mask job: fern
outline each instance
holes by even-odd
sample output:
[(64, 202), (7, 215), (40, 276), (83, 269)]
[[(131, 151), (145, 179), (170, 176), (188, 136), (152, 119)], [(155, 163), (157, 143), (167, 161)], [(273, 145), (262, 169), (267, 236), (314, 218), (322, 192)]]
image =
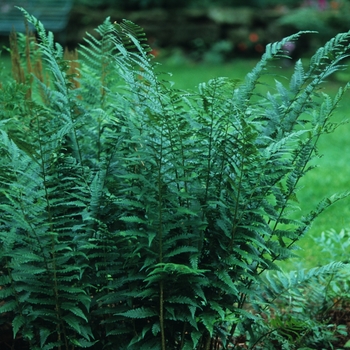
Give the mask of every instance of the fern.
[[(296, 219), (298, 182), (311, 169), (310, 162), (317, 154), (317, 144), (320, 137), (335, 130), (338, 125), (330, 121), (348, 86), (342, 87), (334, 98), (318, 93), (317, 89), (327, 76), (342, 68), (341, 62), (347, 55), (347, 33), (338, 35), (315, 54), (308, 69), (298, 60), (288, 86), (278, 81), (263, 95), (255, 91), (271, 62), (285, 56), (284, 43), (298, 39), (302, 32), (268, 46), (261, 60), (243, 83), (220, 78), (200, 84), (198, 91), (190, 94), (179, 91), (158, 78), (142, 28), (129, 21), (113, 24), (108, 17), (96, 30), (96, 36), (88, 34), (73, 60), (34, 17), (22, 10), (27, 20), (35, 26), (39, 41), (12, 39), (12, 51), (18, 74), (2, 86), (1, 102), (0, 175), (0, 284), (0, 316), (12, 325), (14, 334), (22, 336), (32, 349), (88, 347), (100, 349), (212, 349), (237, 345), (236, 332), (242, 333), (251, 349), (267, 343), (267, 335), (280, 342), (302, 341), (320, 325), (293, 315), (273, 314), (287, 293), (293, 293), (294, 308), (303, 307), (303, 294), (298, 288), (318, 280), (324, 282), (342, 266), (335, 264), (305, 273), (301, 270), (292, 276), (263, 274), (267, 270), (277, 270), (276, 262), (291, 257), (295, 243), (305, 234), (315, 218), (330, 205), (346, 196), (348, 192), (325, 199), (305, 217)], [(44, 62), (38, 71), (22, 71), (23, 58), (31, 64)], [(22, 42), (32, 51), (29, 55), (20, 55)], [(271, 322), (266, 324), (259, 312), (269, 315)]]
[[(255, 327), (254, 338), (250, 341), (254, 344), (252, 348), (268, 348), (273, 343), (285, 343), (292, 348), (297, 345), (309, 346), (316, 347), (321, 345), (327, 348), (332, 348), (331, 342), (335, 340), (334, 333), (328, 330), (335, 325), (325, 324), (325, 320), (328, 316), (327, 313), (332, 306), (332, 295), (328, 292), (329, 284), (332, 280), (340, 278), (345, 265), (339, 262), (332, 262), (321, 267), (315, 268), (308, 271), (301, 269), (289, 273), (279, 272), (265, 274), (259, 285), (260, 295), (253, 305), (256, 312), (260, 314), (266, 314), (269, 320), (268, 326), (265, 322), (256, 323)], [(261, 291), (261, 285), (266, 286)]]

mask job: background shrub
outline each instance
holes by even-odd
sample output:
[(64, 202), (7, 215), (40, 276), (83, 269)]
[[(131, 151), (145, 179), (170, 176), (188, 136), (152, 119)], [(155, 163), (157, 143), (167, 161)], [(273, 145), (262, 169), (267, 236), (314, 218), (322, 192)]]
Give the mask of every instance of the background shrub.
[[(87, 0), (75, 0), (75, 4), (80, 5), (80, 4), (95, 7), (107, 7), (109, 6), (118, 7), (122, 9), (137, 10), (151, 8), (162, 8), (166, 9), (191, 7), (195, 8), (202, 7), (223, 6), (238, 7), (244, 6), (245, 7), (272, 7), (281, 5), (281, 2), (276, 0), (265, 0), (261, 1), (255, 0), (240, 0), (236, 1), (226, 0), (217, 0), (213, 1), (207, 0), (194, 0), (186, 1), (182, 0), (178, 1), (172, 0), (131, 0), (126, 2), (121, 0), (116, 1), (110, 0), (95, 0), (93, 3)], [(283, 6), (290, 6), (292, 7), (302, 5), (302, 0), (288, 0), (283, 2)]]

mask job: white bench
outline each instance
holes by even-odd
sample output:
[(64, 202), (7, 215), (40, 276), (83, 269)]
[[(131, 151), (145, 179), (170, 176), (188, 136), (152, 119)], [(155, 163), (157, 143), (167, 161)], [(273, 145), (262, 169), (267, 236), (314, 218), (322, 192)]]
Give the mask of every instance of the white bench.
[(22, 7), (32, 15), (33, 15), (43, 23), (46, 29), (55, 32), (59, 32), (64, 30), (67, 24), (69, 18), (69, 14), (72, 6), (72, 0), (1, 0), (0, 5), (0, 33), (5, 34), (10, 33), (13, 29), (17, 32), (25, 32), (25, 23), (23, 14), (16, 6)]

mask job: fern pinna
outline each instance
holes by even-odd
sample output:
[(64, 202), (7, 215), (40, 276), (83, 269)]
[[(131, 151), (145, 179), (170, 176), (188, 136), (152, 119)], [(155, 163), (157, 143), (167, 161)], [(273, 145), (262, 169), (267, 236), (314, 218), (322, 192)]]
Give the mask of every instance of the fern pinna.
[[(276, 81), (276, 93), (256, 94), (256, 87), (272, 60), (284, 56), (283, 47), (286, 42), (296, 40), (302, 33), (291, 36), (269, 46), (258, 65), (241, 83), (222, 78), (200, 84), (198, 92), (189, 93), (177, 90), (158, 76), (142, 29), (131, 22), (112, 23), (109, 18), (96, 29), (97, 36), (88, 35), (72, 61), (67, 59), (62, 48), (35, 18), (22, 10), (27, 20), (35, 26), (40, 40), (29, 45), (34, 52), (25, 56), (26, 62), (41, 61), (44, 72), (28, 72), (20, 82), (9, 79), (2, 85), (0, 201), (1, 248), (0, 311), (3, 322), (11, 322), (15, 336), (19, 333), (32, 349), (66, 349), (86, 347), (101, 349), (214, 349), (221, 347), (238, 347), (238, 334), (246, 334), (249, 346), (264, 346), (264, 337), (252, 333), (253, 322), (263, 322), (246, 305), (259, 305), (257, 286), (264, 281), (261, 277), (264, 271), (276, 268), (275, 261), (289, 258), (293, 244), (305, 233), (314, 219), (330, 204), (346, 195), (341, 194), (325, 200), (305, 218), (296, 219), (289, 214), (295, 207), (298, 183), (308, 170), (320, 136), (337, 127), (328, 120), (347, 87), (340, 89), (335, 99), (324, 95), (322, 102), (316, 89), (330, 73), (341, 68), (339, 61), (346, 55), (349, 33), (341, 34), (317, 51), (307, 71), (298, 60), (288, 88)], [(17, 59), (21, 41), (13, 45), (12, 55)], [(266, 332), (266, 327), (255, 327), (255, 332)], [(16, 99), (16, 109), (9, 101)]]

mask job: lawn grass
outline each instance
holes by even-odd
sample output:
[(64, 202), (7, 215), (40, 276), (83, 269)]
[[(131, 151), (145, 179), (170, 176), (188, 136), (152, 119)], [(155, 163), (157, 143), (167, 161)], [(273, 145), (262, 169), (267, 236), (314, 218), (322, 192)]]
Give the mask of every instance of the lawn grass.
[[(300, 190), (297, 196), (302, 213), (306, 213), (313, 209), (323, 198), (329, 197), (335, 193), (350, 190), (350, 183), (349, 179), (350, 169), (350, 124), (343, 124), (333, 134), (323, 135), (319, 142), (320, 157), (313, 162), (317, 167), (308, 173), (300, 183)], [(318, 217), (307, 234), (299, 241), (298, 245), (301, 249), (295, 252), (298, 257), (280, 264), (285, 269), (291, 269), (301, 262), (304, 266), (309, 268), (326, 263), (321, 249), (314, 241), (313, 237), (319, 236), (322, 232), (334, 229), (338, 232), (344, 228), (350, 228), (350, 197), (334, 204)], [(165, 61), (161, 63), (160, 71), (171, 72), (172, 76), (167, 78), (175, 83), (175, 87), (182, 89), (197, 89), (199, 83), (204, 82), (216, 77), (227, 77), (242, 80), (245, 76), (255, 65), (257, 60), (248, 59), (244, 60), (240, 59), (227, 64), (216, 65), (204, 64), (196, 64), (189, 62), (181, 62), (181, 64), (172, 64)], [(346, 120), (350, 115), (350, 103), (349, 105), (350, 92), (348, 92), (333, 117), (335, 121)], [(331, 95), (335, 94), (340, 86), (345, 84), (333, 79), (324, 86), (324, 92)], [(274, 68), (273, 73), (286, 76), (291, 76), (294, 66), (280, 68)], [(267, 84), (272, 84), (275, 78), (283, 82), (283, 77), (279, 78), (272, 75), (266, 78)], [(261, 85), (260, 89), (266, 90), (266, 86)]]

